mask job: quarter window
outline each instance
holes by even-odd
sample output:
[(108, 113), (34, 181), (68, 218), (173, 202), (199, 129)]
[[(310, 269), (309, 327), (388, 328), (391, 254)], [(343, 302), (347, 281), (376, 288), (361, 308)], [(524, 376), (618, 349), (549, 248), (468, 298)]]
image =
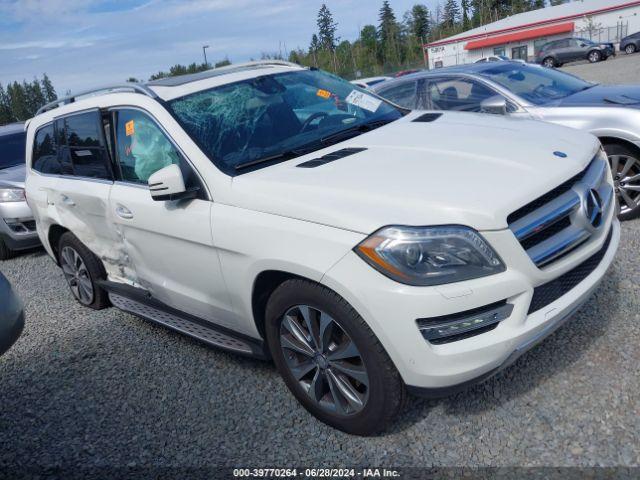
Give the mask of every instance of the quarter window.
[(57, 155), (57, 149), (55, 139), (53, 124), (48, 124), (38, 130), (35, 136), (34, 147), (32, 158), (32, 168), (39, 172), (47, 174), (61, 174), (61, 167)]
[(464, 79), (445, 79), (431, 82), (428, 88), (431, 101), (434, 109), (477, 112), (481, 112), (481, 102), (486, 99), (495, 95), (497, 93), (478, 82)]

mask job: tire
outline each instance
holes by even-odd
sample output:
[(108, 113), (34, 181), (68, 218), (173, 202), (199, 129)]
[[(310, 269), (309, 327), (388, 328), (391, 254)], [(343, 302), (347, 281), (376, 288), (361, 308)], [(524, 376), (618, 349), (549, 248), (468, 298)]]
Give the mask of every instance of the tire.
[[(97, 310), (103, 309), (111, 305), (107, 292), (96, 283), (100, 280), (106, 280), (106, 274), (102, 262), (70, 231), (61, 236), (58, 246), (58, 260), (74, 298), (82, 305)], [(90, 285), (90, 293), (86, 293)]]
[(14, 256), (14, 252), (6, 245), (4, 241), (0, 238), (0, 260), (6, 260), (11, 258)]
[(627, 44), (629, 45), (625, 46), (624, 50), (626, 54), (632, 54), (636, 52), (636, 46), (633, 44)]
[[(405, 386), (399, 374), (382, 345), (359, 314), (340, 296), (322, 285), (302, 279), (294, 279), (283, 282), (270, 296), (266, 309), (266, 336), (273, 359), (288, 388), (302, 405), (313, 415), (326, 424), (348, 433), (359, 435), (371, 435), (386, 429), (403, 407), (406, 397)], [(303, 344), (291, 335), (290, 318), (298, 327), (303, 326), (303, 333), (306, 337), (309, 332), (316, 332), (305, 342), (316, 350), (316, 354), (300, 353), (298, 347)], [(347, 401), (342, 389), (338, 388), (336, 380), (347, 381), (361, 403)], [(309, 320), (319, 327), (315, 330), (306, 328), (302, 312), (306, 307)], [(324, 342), (318, 340), (323, 335), (317, 335), (323, 320), (330, 325), (324, 331), (329, 332)], [(352, 372), (358, 372), (360, 381), (343, 373), (345, 365)], [(343, 352), (352, 350), (353, 344), (358, 357), (352, 355), (339, 359)], [(301, 372), (310, 366), (310, 370), (304, 374), (295, 376), (293, 368)], [(317, 348), (313, 345), (323, 344), (329, 348)], [(292, 345), (291, 340), (297, 345), (295, 349), (287, 348)]]
[(603, 58), (602, 54), (601, 52), (597, 50), (592, 50), (594, 51), (589, 52), (587, 57), (590, 63), (596, 63), (602, 60)]
[(556, 67), (557, 63), (553, 57), (547, 57), (543, 59), (542, 64), (544, 66), (548, 68), (552, 68)]
[(622, 221), (634, 219), (640, 215), (640, 192), (624, 188), (630, 186), (640, 186), (640, 180), (624, 181), (627, 179), (640, 174), (640, 156), (637, 151), (633, 150), (625, 145), (616, 143), (609, 143), (604, 145), (612, 170), (612, 174), (614, 178), (614, 186), (616, 193), (616, 199), (620, 208), (618, 218)]

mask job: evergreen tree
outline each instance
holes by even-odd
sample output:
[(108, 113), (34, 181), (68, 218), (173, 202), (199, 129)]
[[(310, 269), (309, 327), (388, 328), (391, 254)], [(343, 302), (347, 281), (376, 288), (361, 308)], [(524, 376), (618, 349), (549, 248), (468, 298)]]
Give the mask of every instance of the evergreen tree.
[(471, 28), (471, 20), (470, 16), (471, 2), (470, 0), (461, 0), (462, 20), (462, 26), (463, 32)]
[(400, 29), (393, 10), (390, 5), (388, 0), (384, 0), (379, 13), (379, 17), (378, 38), (379, 38), (383, 62), (396, 64), (401, 62), (399, 47), (400, 39)]
[(456, 25), (460, 16), (460, 8), (456, 0), (447, 0), (444, 7), (442, 23), (445, 28), (449, 29), (453, 29)]
[(53, 86), (49, 78), (44, 72), (42, 82), (42, 89), (46, 102), (51, 102), (57, 100), (57, 95)]
[(532, 9), (538, 9), (545, 8), (546, 4), (545, 0), (533, 0), (533, 4)]
[(564, 3), (567, 3), (568, 0), (549, 0), (551, 6), (555, 6), (560, 5)]
[(322, 4), (317, 17), (318, 35), (320, 46), (324, 50), (334, 51), (339, 40), (336, 36), (337, 27), (337, 23), (334, 22), (332, 14), (326, 5)]
[(0, 85), (0, 125), (2, 125), (13, 122), (16, 120), (12, 112), (9, 97), (1, 83)]
[(15, 81), (7, 86), (7, 91), (10, 101), (11, 110), (15, 119), (21, 121), (30, 118), (29, 110), (24, 89), (17, 81)]
[(25, 81), (23, 81), (22, 88), (24, 92), (25, 97), (25, 101), (27, 109), (28, 115), (30, 117), (34, 116), (38, 109), (47, 102), (40, 86), (40, 82), (36, 79), (32, 83), (28, 83)]
[(409, 13), (410, 24), (409, 25), (410, 34), (420, 41), (426, 40), (429, 36), (430, 30), (430, 18), (429, 11), (425, 5), (421, 4), (417, 4), (412, 7)]

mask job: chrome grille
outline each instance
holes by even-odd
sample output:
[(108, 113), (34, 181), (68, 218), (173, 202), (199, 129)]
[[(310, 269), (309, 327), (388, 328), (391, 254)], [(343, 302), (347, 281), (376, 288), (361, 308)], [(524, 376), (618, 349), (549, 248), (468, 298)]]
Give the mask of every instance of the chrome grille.
[(600, 227), (605, 214), (612, 208), (613, 190), (608, 178), (607, 161), (605, 155), (597, 155), (585, 170), (541, 197), (510, 214), (508, 218), (509, 227), (534, 263), (539, 267), (543, 267), (562, 257), (588, 240)]

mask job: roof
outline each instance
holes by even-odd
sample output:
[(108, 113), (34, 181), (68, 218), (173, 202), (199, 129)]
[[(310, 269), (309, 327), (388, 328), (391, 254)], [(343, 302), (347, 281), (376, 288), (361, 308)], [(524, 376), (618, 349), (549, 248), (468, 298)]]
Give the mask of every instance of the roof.
[(492, 23), (466, 31), (450, 37), (427, 44), (430, 47), (479, 38), (515, 30), (539, 26), (544, 24), (580, 18), (586, 16), (640, 5), (640, 0), (631, 0), (613, 2), (612, 0), (577, 0), (558, 5), (530, 11), (510, 16)]
[(464, 45), (464, 50), (471, 50), (514, 42), (528, 40), (541, 37), (573, 32), (574, 28), (574, 22), (566, 22), (558, 24), (549, 25), (531, 29), (483, 38), (476, 40), (470, 41)]
[(16, 133), (23, 132), (25, 127), (24, 122), (15, 122), (17, 123), (13, 123), (0, 126), (0, 135), (4, 135)]

